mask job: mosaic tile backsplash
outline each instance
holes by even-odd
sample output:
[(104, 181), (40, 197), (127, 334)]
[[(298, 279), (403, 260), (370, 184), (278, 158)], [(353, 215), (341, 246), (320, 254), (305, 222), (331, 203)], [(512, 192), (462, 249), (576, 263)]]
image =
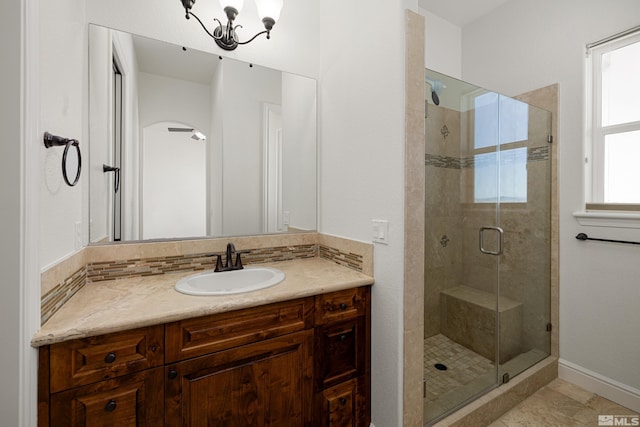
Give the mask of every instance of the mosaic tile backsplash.
[[(202, 271), (214, 268), (217, 252), (167, 256), (98, 262), (90, 262), (53, 287), (41, 297), (41, 324), (45, 323), (62, 305), (87, 283), (96, 283), (124, 278), (150, 276), (185, 271)], [(361, 272), (363, 271), (363, 256), (316, 243), (250, 249), (248, 253), (242, 255), (243, 264), (248, 265), (320, 257)]]
[(41, 324), (45, 323), (63, 304), (85, 285), (86, 281), (86, 267), (82, 267), (62, 282), (41, 297)]
[[(208, 253), (150, 258), (91, 263), (87, 267), (87, 281), (91, 283), (128, 277), (138, 277), (163, 274), (181, 271), (201, 271), (214, 268), (217, 252)], [(248, 253), (242, 255), (243, 264), (255, 264), (309, 258), (317, 256), (317, 244), (253, 249)]]

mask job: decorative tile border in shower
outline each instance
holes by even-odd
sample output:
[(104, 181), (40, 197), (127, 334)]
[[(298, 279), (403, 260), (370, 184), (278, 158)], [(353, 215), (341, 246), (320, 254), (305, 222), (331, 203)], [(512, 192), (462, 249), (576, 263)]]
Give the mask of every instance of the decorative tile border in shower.
[(425, 155), (425, 165), (428, 166), (451, 169), (461, 169), (461, 163), (463, 159), (456, 158), (448, 156), (434, 155), (427, 153)]
[(72, 274), (62, 282), (53, 287), (52, 289), (41, 297), (41, 325), (43, 324), (70, 298), (86, 284), (86, 267), (83, 266)]
[(550, 150), (549, 146), (540, 146), (542, 147), (529, 148), (527, 158), (528, 161), (548, 161), (550, 158), (550, 153), (549, 155)]
[[(431, 166), (440, 168), (455, 169), (462, 169), (475, 168), (477, 160), (475, 156), (462, 158), (456, 158), (448, 156), (436, 155), (425, 153), (425, 166)], [(549, 146), (542, 146), (540, 147), (527, 148), (527, 161), (549, 161)], [(492, 159), (486, 159), (486, 163), (493, 163)]]

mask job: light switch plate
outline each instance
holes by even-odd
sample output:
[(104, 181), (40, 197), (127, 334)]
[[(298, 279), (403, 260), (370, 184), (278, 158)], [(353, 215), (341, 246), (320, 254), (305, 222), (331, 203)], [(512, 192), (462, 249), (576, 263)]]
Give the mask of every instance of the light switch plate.
[(387, 220), (380, 220), (374, 219), (372, 220), (373, 236), (373, 242), (375, 243), (388, 244), (388, 237), (389, 229)]

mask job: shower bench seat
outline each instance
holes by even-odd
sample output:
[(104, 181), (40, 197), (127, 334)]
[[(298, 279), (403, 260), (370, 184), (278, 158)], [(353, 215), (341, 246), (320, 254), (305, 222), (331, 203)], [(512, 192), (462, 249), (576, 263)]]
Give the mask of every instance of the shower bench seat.
[[(499, 319), (499, 363), (502, 364), (521, 353), (522, 320), (523, 304), (504, 296), (496, 298), (496, 294), (467, 286), (459, 286), (441, 291), (440, 298), (441, 333), (456, 342), (468, 348), (490, 360), (495, 360), (496, 350), (496, 319)], [(498, 308), (496, 317), (496, 303)]]

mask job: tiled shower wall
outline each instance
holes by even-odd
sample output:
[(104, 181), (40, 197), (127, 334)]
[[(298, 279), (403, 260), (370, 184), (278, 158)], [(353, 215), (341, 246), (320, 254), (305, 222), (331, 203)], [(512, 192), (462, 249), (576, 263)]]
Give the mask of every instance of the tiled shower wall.
[(462, 282), (461, 272), (462, 258), (463, 231), (461, 227), (462, 219), (461, 171), (464, 165), (461, 153), (462, 136), (461, 131), (461, 113), (444, 107), (429, 104), (425, 130), (426, 151), (425, 158), (425, 183), (426, 187), (425, 210), (425, 249), (424, 338), (440, 334), (440, 291), (457, 286)]
[[(495, 258), (480, 253), (478, 246), (479, 227), (496, 224), (496, 206), (490, 203), (474, 203), (474, 157), (466, 147), (472, 147), (473, 131), (465, 124), (473, 122), (472, 112), (458, 112), (447, 108), (429, 105), (426, 123), (426, 186), (425, 217), (426, 225), (425, 248), (425, 338), (440, 333), (440, 294), (442, 290), (462, 285), (493, 293), (496, 287), (496, 273)], [(518, 147), (527, 147), (527, 203), (502, 203), (500, 207), (500, 226), (505, 229), (505, 253), (501, 258), (500, 294), (523, 304), (523, 350), (536, 348), (548, 351), (549, 336), (545, 328), (549, 313), (550, 241), (550, 194), (551, 186), (550, 149), (547, 141), (549, 118), (542, 110), (529, 109), (530, 140), (517, 143)]]

